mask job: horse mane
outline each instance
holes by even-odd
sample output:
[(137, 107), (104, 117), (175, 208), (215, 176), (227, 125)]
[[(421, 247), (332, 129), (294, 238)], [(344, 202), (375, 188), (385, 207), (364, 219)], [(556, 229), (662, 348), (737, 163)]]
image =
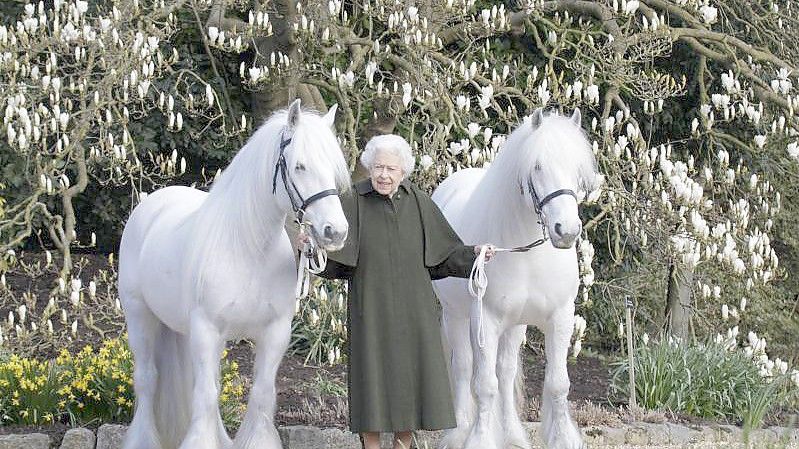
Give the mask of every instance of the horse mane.
[[(546, 176), (549, 172), (570, 174), (574, 177), (569, 180), (571, 189), (591, 191), (597, 181), (597, 167), (590, 143), (581, 127), (575, 126), (570, 117), (552, 112), (543, 116), (540, 124), (534, 129), (529, 115), (513, 131), (502, 146), (469, 200), (467, 210), (481, 210), (480, 220), (467, 220), (476, 226), (480, 226), (493, 236), (505, 236), (512, 239), (516, 236), (525, 240), (530, 234), (530, 220), (539, 220), (521, 195), (521, 189), (527, 194), (527, 179), (532, 176)], [(534, 170), (537, 165), (545, 168), (541, 171)], [(542, 196), (549, 192), (537, 192)]]
[[(190, 256), (195, 268), (201, 267), (205, 257), (214, 257), (217, 248), (224, 245), (227, 252), (236, 257), (237, 252), (265, 248), (276, 235), (270, 235), (266, 230), (282, 224), (286, 214), (277, 207), (272, 190), (275, 165), (288, 116), (288, 110), (281, 110), (274, 113), (258, 128), (215, 181), (202, 205), (196, 212), (193, 232), (195, 248)], [(347, 165), (334, 134), (329, 131), (329, 123), (317, 113), (304, 109), (291, 137), (292, 142), (285, 151), (287, 166), (292, 168), (301, 155), (308, 166), (333, 168), (336, 186), (341, 193), (350, 189), (350, 177)], [(284, 189), (279, 175), (277, 189)]]

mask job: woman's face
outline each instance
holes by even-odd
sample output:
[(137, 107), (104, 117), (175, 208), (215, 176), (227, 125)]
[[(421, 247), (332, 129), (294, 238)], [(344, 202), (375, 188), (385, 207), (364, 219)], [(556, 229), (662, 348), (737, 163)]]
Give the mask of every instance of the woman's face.
[(373, 163), (370, 173), (373, 188), (380, 194), (388, 196), (392, 195), (397, 189), (404, 176), (404, 172), (402, 169), (402, 161), (400, 156), (388, 151), (377, 151)]

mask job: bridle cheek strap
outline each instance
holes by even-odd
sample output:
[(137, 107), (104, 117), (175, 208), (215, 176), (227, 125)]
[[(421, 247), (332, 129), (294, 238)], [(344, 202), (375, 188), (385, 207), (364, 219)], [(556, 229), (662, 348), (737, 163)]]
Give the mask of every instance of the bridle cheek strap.
[(275, 165), (275, 170), (273, 176), (273, 185), (272, 194), (276, 193), (278, 174), (279, 173), (283, 182), (285, 189), (298, 222), (302, 222), (305, 211), (311, 204), (325, 197), (339, 194), (338, 189), (328, 189), (317, 193), (306, 199), (303, 198), (296, 186), (288, 177), (288, 169), (284, 152), (286, 147), (291, 143), (292, 139), (281, 136), (281, 140), (278, 159)]

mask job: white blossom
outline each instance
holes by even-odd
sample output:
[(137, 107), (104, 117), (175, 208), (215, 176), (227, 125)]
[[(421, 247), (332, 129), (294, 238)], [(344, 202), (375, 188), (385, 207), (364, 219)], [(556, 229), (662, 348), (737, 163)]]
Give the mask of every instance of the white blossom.
[(470, 138), (474, 138), (478, 133), (480, 129), (480, 126), (476, 123), (472, 122), (467, 125), (467, 128), (468, 134)]
[(494, 91), (493, 85), (489, 84), (489, 85), (481, 87), (481, 95), (479, 101), (479, 105), (481, 109), (485, 110), (490, 106)]
[(718, 12), (717, 8), (707, 5), (703, 5), (699, 10), (702, 15), (703, 21), (707, 24), (712, 24), (717, 20)]
[(210, 40), (211, 44), (214, 44), (219, 36), (219, 29), (216, 27), (209, 27), (208, 30), (208, 36)]
[(456, 105), (459, 110), (462, 110), (468, 106), (468, 98), (462, 95), (460, 95), (456, 97)]
[(799, 160), (799, 143), (795, 142), (790, 142), (787, 147), (787, 151), (790, 157), (792, 157), (795, 159)]
[(638, 9), (640, 5), (639, 1), (635, 0), (627, 1), (627, 2), (625, 6), (625, 13), (628, 15), (633, 15)]
[(411, 102), (412, 100), (412, 87), (410, 83), (404, 83), (402, 87), (403, 91), (403, 98), (402, 96), (403, 105), (407, 108)]

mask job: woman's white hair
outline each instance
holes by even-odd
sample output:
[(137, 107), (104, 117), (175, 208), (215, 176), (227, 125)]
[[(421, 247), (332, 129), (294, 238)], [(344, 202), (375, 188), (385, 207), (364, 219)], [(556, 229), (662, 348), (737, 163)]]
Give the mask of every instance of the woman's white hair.
[(360, 163), (370, 172), (373, 166), (374, 160), (378, 152), (387, 152), (397, 155), (401, 160), (404, 177), (408, 177), (413, 170), (415, 165), (415, 159), (412, 153), (411, 148), (407, 141), (403, 137), (393, 134), (386, 134), (372, 137), (368, 142), (360, 158)]

